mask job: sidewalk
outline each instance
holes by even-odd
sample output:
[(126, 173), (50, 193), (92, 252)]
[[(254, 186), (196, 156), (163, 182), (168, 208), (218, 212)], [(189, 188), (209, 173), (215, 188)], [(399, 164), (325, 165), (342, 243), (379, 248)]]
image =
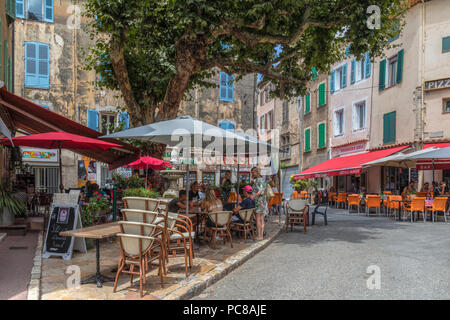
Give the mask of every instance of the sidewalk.
[(16, 236), (10, 235), (5, 237), (0, 243), (0, 300), (27, 300), (27, 287), (31, 277), (31, 272), (33, 265), (33, 261), (39, 232), (29, 232), (24, 236)]
[[(156, 268), (147, 275), (147, 283), (144, 287), (144, 300), (157, 300), (188, 299), (197, 294), (263, 249), (278, 235), (282, 227), (278, 222), (278, 215), (265, 224), (267, 235), (264, 241), (254, 242), (250, 239), (245, 245), (243, 241), (233, 236), (233, 249), (229, 243), (218, 242), (215, 250), (204, 244), (195, 253), (194, 263), (187, 278), (184, 273), (184, 256), (169, 259), (168, 273), (164, 280), (165, 287), (161, 288)], [(74, 253), (71, 261), (65, 261), (59, 258), (43, 259), (42, 264), (41, 286), (40, 299), (45, 300), (70, 300), (103, 299), (114, 300), (139, 299), (139, 279), (135, 277), (132, 287), (130, 284), (128, 275), (121, 275), (116, 293), (112, 293), (114, 282), (105, 282), (102, 288), (97, 288), (95, 284), (89, 284), (83, 285), (79, 288), (66, 289), (66, 280), (69, 275), (65, 275), (65, 269), (72, 264), (81, 267), (81, 280), (95, 273), (95, 249), (90, 249), (87, 254)], [(109, 271), (117, 267), (120, 251), (118, 243), (115, 241), (111, 243), (105, 242), (101, 243), (101, 273), (111, 277), (116, 275)]]

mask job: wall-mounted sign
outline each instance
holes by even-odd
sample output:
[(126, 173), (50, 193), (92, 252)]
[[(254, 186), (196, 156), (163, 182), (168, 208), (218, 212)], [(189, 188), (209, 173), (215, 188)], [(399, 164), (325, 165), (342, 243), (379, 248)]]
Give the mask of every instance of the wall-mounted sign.
[(366, 147), (366, 142), (364, 141), (365, 142), (361, 142), (349, 145), (333, 148), (332, 152), (333, 154), (333, 158), (339, 156), (352, 153), (364, 151)]
[(23, 155), (22, 154), (22, 159), (23, 161), (32, 162), (51, 162), (58, 163), (58, 152), (60, 152), (56, 149), (47, 149), (27, 148), (21, 148)]
[(450, 78), (446, 78), (448, 79), (443, 79), (428, 81), (425, 82), (425, 90), (435, 90), (439, 89), (450, 88)]

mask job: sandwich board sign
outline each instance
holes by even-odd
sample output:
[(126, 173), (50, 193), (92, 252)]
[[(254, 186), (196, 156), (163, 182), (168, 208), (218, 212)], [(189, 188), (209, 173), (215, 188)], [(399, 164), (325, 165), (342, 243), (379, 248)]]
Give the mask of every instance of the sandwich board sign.
[(74, 249), (78, 250), (82, 252), (87, 252), (84, 239), (67, 236), (60, 236), (59, 233), (65, 231), (77, 229), (82, 227), (79, 204), (69, 203), (52, 203), (50, 211), (50, 216), (43, 248), (42, 258), (48, 258), (52, 256), (59, 256), (66, 260), (70, 260)]

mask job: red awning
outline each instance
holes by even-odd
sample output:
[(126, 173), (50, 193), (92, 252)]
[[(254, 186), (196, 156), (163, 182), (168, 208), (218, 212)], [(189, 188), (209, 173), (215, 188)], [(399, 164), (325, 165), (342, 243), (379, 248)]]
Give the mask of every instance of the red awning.
[(320, 164), (296, 174), (294, 178), (297, 179), (306, 179), (333, 176), (357, 174), (361, 173), (362, 167), (365, 163), (379, 159), (393, 154), (409, 147), (408, 145), (399, 147), (375, 151), (353, 155), (330, 159)]
[[(43, 133), (55, 131), (63, 131), (69, 133), (80, 135), (90, 138), (97, 139), (103, 134), (80, 124), (61, 115), (40, 106), (28, 100), (7, 91), (5, 87), (0, 87), (0, 116), (11, 132), (15, 132), (18, 128), (32, 134)], [(107, 150), (89, 150), (77, 151), (79, 154), (110, 164), (110, 169), (114, 169), (138, 159), (140, 151), (135, 147), (115, 139), (101, 139), (122, 146)]]

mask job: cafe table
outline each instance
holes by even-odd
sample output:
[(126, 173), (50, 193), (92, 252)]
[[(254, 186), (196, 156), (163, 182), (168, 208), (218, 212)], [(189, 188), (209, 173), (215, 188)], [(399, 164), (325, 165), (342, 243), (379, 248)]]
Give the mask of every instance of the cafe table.
[(98, 288), (102, 288), (102, 283), (107, 281), (114, 282), (114, 279), (101, 274), (100, 271), (100, 240), (117, 235), (120, 231), (120, 225), (116, 222), (111, 222), (113, 223), (108, 223), (84, 228), (71, 230), (58, 233), (61, 236), (69, 236), (83, 238), (89, 238), (95, 240), (96, 250), (96, 274), (88, 278), (81, 281), (81, 284), (96, 283)]

